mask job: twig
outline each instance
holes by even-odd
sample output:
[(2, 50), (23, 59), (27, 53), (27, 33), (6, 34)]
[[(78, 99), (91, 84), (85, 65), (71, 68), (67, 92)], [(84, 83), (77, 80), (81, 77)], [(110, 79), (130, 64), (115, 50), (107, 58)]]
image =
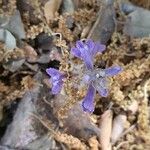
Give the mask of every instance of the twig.
[[(123, 132), (120, 136), (120, 138), (127, 134), (128, 133), (135, 128), (136, 124), (133, 125)], [(115, 144), (114, 142), (113, 145)]]
[(144, 86), (144, 101), (147, 102), (148, 100), (148, 96), (147, 92), (148, 84), (150, 83), (150, 79), (148, 80), (147, 80)]
[(119, 142), (118, 146), (114, 147), (114, 150), (120, 150), (120, 147), (125, 144), (129, 143), (129, 141), (124, 141), (120, 143)]
[(50, 106), (51, 106), (51, 103), (47, 101), (45, 97), (44, 96), (42, 100), (47, 104)]
[(35, 118), (40, 121), (40, 123), (52, 133), (55, 135), (56, 134), (54, 130), (52, 130), (49, 126), (49, 124), (44, 122), (43, 119), (42, 119), (33, 113), (28, 113)]

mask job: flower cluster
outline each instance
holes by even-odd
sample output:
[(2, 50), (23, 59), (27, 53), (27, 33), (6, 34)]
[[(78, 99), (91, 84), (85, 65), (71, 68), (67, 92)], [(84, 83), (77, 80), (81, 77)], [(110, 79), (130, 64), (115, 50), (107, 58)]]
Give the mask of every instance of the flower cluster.
[[(104, 69), (96, 68), (95, 70), (94, 66), (93, 61), (94, 63), (94, 57), (98, 52), (102, 53), (106, 48), (106, 46), (97, 42), (94, 42), (90, 39), (89, 39), (84, 42), (82, 41), (77, 41), (75, 47), (71, 48), (71, 52), (74, 56), (79, 58), (83, 60), (86, 67), (86, 71), (84, 75), (83, 80), (88, 86), (87, 94), (86, 95), (82, 102), (82, 106), (84, 111), (92, 113), (94, 110), (94, 98), (97, 90), (102, 97), (106, 97), (108, 94), (107, 81), (107, 77), (110, 77), (115, 75), (121, 72), (122, 70), (122, 68), (118, 66), (115, 66)], [(51, 76), (52, 80), (53, 87), (52, 88), (52, 93), (55, 94), (59, 93), (61, 89), (63, 82), (64, 75), (57, 70), (52, 68), (50, 68), (45, 71)]]

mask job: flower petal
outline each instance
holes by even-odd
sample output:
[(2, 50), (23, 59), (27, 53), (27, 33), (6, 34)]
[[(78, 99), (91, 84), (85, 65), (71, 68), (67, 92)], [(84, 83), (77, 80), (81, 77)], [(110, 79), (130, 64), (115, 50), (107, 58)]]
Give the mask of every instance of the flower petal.
[(108, 89), (101, 87), (100, 86), (98, 90), (97, 88), (98, 93), (103, 97), (107, 97), (108, 95)]
[(52, 90), (52, 94), (57, 94), (61, 91), (63, 82), (61, 81), (57, 81), (53, 82)]
[(80, 58), (81, 57), (81, 53), (79, 49), (74, 47), (72, 48), (71, 49), (72, 56), (73, 54), (75, 57), (79, 57)]
[(46, 70), (47, 74), (51, 76), (51, 80), (50, 81), (52, 84), (52, 94), (58, 94), (61, 90), (63, 83), (63, 78), (65, 77), (64, 74), (63, 74), (58, 70), (53, 68), (49, 68), (47, 69)]
[(61, 76), (63, 74), (61, 73), (60, 72), (60, 71), (56, 69), (52, 68), (47, 68), (49, 69), (46, 69), (47, 74), (53, 77), (54, 76)]
[(97, 52), (101, 52), (102, 53), (106, 48), (106, 46), (102, 44), (101, 44), (98, 42), (96, 42), (93, 50), (94, 54), (94, 56)]
[(87, 45), (90, 50), (93, 50), (95, 45), (96, 44), (92, 41), (94, 40), (88, 39), (85, 41), (86, 46)]
[[(85, 45), (87, 44), (81, 41), (77, 41), (76, 43), (76, 47), (71, 48), (71, 53), (75, 56), (82, 59), (84, 62), (87, 68), (88, 69), (92, 69), (93, 67), (93, 56), (92, 56), (89, 48), (88, 45)], [(91, 40), (87, 41), (90, 42), (91, 42)]]
[(83, 82), (87, 84), (90, 83), (91, 79), (90, 75), (86, 74), (83, 76)]
[(109, 76), (113, 76), (119, 73), (123, 70), (120, 66), (114, 66), (112, 67), (108, 67), (110, 68), (105, 69), (106, 76), (108, 77)]
[(94, 98), (96, 91), (94, 87), (93, 88), (92, 84), (90, 84), (86, 95), (84, 99), (83, 98), (82, 106), (84, 111), (87, 112), (92, 113), (94, 110)]
[(91, 56), (89, 51), (85, 50), (84, 53), (80, 54), (82, 55), (82, 58), (88, 70), (89, 69), (93, 69), (93, 57)]
[(76, 47), (79, 49), (83, 49), (85, 45), (83, 41), (80, 40), (76, 42)]
[(76, 42), (76, 47), (74, 47), (71, 49), (71, 53), (75, 56), (81, 58), (84, 62), (88, 70), (89, 69), (93, 69), (93, 61), (94, 57), (97, 52), (101, 52), (105, 50), (106, 46), (101, 44), (98, 42), (96, 43), (92, 41), (94, 40), (88, 39), (84, 42), (80, 40)]

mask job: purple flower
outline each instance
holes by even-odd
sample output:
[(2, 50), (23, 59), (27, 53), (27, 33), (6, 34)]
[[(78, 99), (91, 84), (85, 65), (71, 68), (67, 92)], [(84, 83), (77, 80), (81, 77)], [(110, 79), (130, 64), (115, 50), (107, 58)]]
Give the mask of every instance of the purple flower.
[(106, 48), (106, 46), (101, 44), (98, 42), (94, 42), (90, 39), (89, 39), (84, 42), (82, 41), (77, 41), (76, 43), (76, 47), (74, 47), (71, 49), (71, 53), (75, 56), (83, 60), (86, 66), (87, 70), (84, 76), (84, 81), (89, 85), (87, 93), (85, 97), (82, 102), (83, 110), (89, 112), (93, 112), (94, 110), (94, 99), (96, 91), (103, 97), (106, 97), (108, 94), (107, 81), (107, 77), (110, 77), (115, 75), (122, 71), (122, 68), (118, 66), (111, 67), (106, 69), (94, 69), (93, 60), (97, 52), (103, 52)]
[(95, 88), (91, 85), (93, 84), (90, 84), (86, 95), (84, 99), (83, 98), (82, 106), (84, 111), (87, 112), (93, 112), (94, 110), (94, 99), (96, 92)]
[(84, 99), (83, 98), (82, 106), (84, 111), (92, 113), (94, 110), (94, 97), (97, 90), (99, 94), (103, 97), (107, 97), (108, 93), (107, 82), (107, 77), (110, 77), (115, 75), (121, 72), (122, 70), (122, 68), (118, 66), (112, 66), (114, 67), (110, 67), (106, 69), (98, 69), (88, 70), (85, 75), (84, 77), (84, 81), (89, 84), (89, 87), (86, 95)]
[(52, 88), (52, 94), (58, 94), (61, 90), (63, 84), (64, 74), (63, 75), (60, 71), (59, 73), (59, 70), (53, 68), (49, 68), (47, 69), (46, 70), (47, 74), (51, 76)]
[(77, 41), (76, 43), (76, 47), (74, 47), (71, 49), (71, 53), (75, 56), (83, 60), (88, 70), (89, 69), (93, 69), (93, 62), (94, 56), (95, 56), (97, 52), (103, 52), (106, 48), (106, 46), (101, 44), (98, 42), (94, 42), (90, 39), (86, 40), (85, 42), (81, 41)]

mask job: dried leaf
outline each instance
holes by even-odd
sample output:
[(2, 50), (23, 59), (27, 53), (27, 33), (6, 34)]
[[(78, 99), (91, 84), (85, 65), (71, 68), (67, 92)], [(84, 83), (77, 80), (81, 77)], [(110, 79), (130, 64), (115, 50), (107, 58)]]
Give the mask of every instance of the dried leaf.
[(40, 72), (39, 71), (34, 78), (38, 83), (31, 89), (25, 93), (13, 117), (13, 120), (6, 130), (5, 134), (2, 138), (1, 143), (3, 145), (7, 145), (11, 148), (12, 147), (15, 149), (32, 149), (39, 150), (43, 148), (44, 149), (54, 149), (54, 147), (56, 147), (54, 143), (55, 142), (53, 138), (48, 138), (47, 134), (45, 133), (47, 132), (39, 120), (36, 119), (39, 117), (35, 118), (33, 114), (39, 114), (43, 113), (43, 116), (46, 116), (47, 112), (49, 112), (49, 117), (53, 120), (51, 121), (54, 125), (56, 123), (54, 119), (54, 117), (52, 113), (50, 113), (50, 107), (45, 107), (48, 105), (44, 105), (45, 103), (41, 101), (44, 97), (50, 99), (51, 95), (50, 96), (49, 91), (45, 86), (41, 86), (42, 81), (46, 77)]
[(53, 45), (53, 37), (48, 35), (49, 34), (42, 33), (38, 35), (35, 39), (35, 46), (37, 49), (41, 49), (46, 51), (50, 51)]
[[(95, 135), (98, 136), (100, 135), (100, 130), (92, 121), (89, 114), (84, 112), (82, 109), (81, 103), (77, 103), (67, 112), (66, 117), (62, 119), (63, 124), (64, 128), (65, 131), (70, 134), (76, 137), (87, 140), (91, 137)], [(53, 108), (56, 108), (53, 110), (57, 113), (63, 106), (64, 108), (67, 98), (67, 97), (62, 95), (58, 95), (56, 98), (53, 102)]]
[(3, 106), (0, 105), (0, 123), (3, 118)]
[(138, 6), (144, 7), (145, 8), (150, 9), (150, 1), (148, 0), (139, 0), (141, 1), (137, 0), (130, 0), (132, 3)]
[(0, 29), (0, 41), (4, 42), (6, 46), (6, 47), (9, 51), (9, 48), (11, 50), (15, 48), (16, 46), (16, 40), (14, 36), (7, 30), (3, 29)]
[(100, 141), (102, 150), (111, 150), (111, 145), (110, 141), (112, 126), (112, 111), (110, 110), (106, 110), (108, 111), (105, 111), (101, 117), (100, 124), (101, 133), (100, 134)]
[(124, 28), (124, 33), (132, 37), (140, 37), (140, 38), (144, 37), (148, 37), (150, 34), (150, 11), (142, 9), (143, 8), (137, 8), (136, 10), (128, 15)]
[(34, 92), (32, 92), (30, 91), (25, 94), (22, 101), (21, 102), (14, 116), (13, 122), (11, 124), (7, 129), (3, 138), (1, 142), (2, 142), (3, 145), (8, 145), (11, 147), (17, 148), (18, 147), (23, 147), (29, 143), (33, 140), (37, 138), (36, 132), (33, 129), (33, 125), (32, 127), (33, 122), (33, 118), (31, 116), (31, 112), (34, 112), (35, 110), (34, 104), (35, 105), (32, 101), (32, 99), (35, 99), (36, 101), (37, 93), (39, 92), (33, 93), (38, 90), (40, 89), (38, 88), (36, 88)]
[(12, 72), (14, 72), (20, 68), (23, 64), (25, 61), (25, 59), (21, 59), (17, 60), (11, 60), (8, 62), (3, 64), (3, 67), (8, 70)]
[(8, 23), (9, 24), (7, 24), (4, 26), (2, 27), (8, 30), (12, 33), (13, 33), (14, 36), (18, 39), (25, 39), (25, 33), (23, 24), (21, 18), (20, 13), (21, 12), (17, 11), (15, 13), (10, 19)]
[(86, 26), (83, 28), (83, 30), (81, 34), (81, 38), (85, 38), (89, 32), (91, 28), (91, 24)]
[(42, 54), (37, 61), (38, 63), (45, 64), (50, 62), (50, 53), (45, 53), (47, 54)]
[(114, 32), (115, 24), (114, 20), (115, 16), (115, 12), (113, 4), (113, 0), (108, 0), (110, 1), (106, 1), (100, 9), (99, 14), (98, 12), (98, 17), (90, 32), (88, 36), (88, 38), (92, 39), (96, 41), (100, 41), (102, 44), (106, 44), (111, 37), (112, 33)]
[(48, 23), (49, 23), (49, 21), (54, 19), (55, 15), (55, 14), (58, 10), (62, 1), (63, 0), (50, 0), (46, 2), (44, 7), (44, 11), (45, 17)]
[(0, 145), (0, 150), (16, 150), (13, 148), (8, 147), (10, 146), (4, 146)]
[(19, 11), (15, 11), (17, 12), (11, 17), (9, 19), (5, 17), (6, 16), (0, 18), (0, 27), (3, 29), (0, 29), (0, 40), (4, 42), (5, 42), (7, 48), (10, 49), (14, 49), (16, 46), (16, 40), (18, 40), (18, 44), (20, 44), (20, 40), (23, 39), (25, 39), (25, 33), (23, 25)]
[(26, 57), (28, 62), (35, 62), (37, 59), (37, 53), (36, 52), (31, 46), (27, 45), (26, 45), (23, 50), (24, 50)]
[(111, 137), (111, 142), (114, 144), (120, 137), (123, 132), (126, 120), (127, 120), (127, 117), (124, 115), (119, 115), (115, 117), (113, 121), (113, 125)]
[(81, 7), (81, 0), (72, 0), (74, 4), (75, 10), (76, 10)]
[(77, 104), (70, 109), (68, 113), (68, 117), (64, 120), (64, 126), (68, 132), (69, 133), (73, 135), (82, 139), (85, 139), (86, 140), (95, 135), (98, 136), (100, 135), (100, 131), (98, 127), (94, 124), (93, 124), (91, 119), (90, 118), (89, 114), (83, 112), (82, 107), (80, 103)]
[(40, 136), (42, 137), (38, 138), (34, 141), (28, 145), (27, 144), (26, 149), (31, 150), (43, 150), (56, 149), (57, 145), (56, 147), (56, 142), (51, 138), (47, 135), (43, 135), (45, 136)]
[(37, 72), (39, 68), (38, 64), (32, 64), (25, 62), (24, 64), (30, 69), (33, 71)]
[(62, 60), (62, 55), (60, 51), (55, 47), (54, 46), (51, 52), (50, 53), (50, 57), (49, 55), (50, 59), (50, 60), (54, 61), (52, 60), (57, 60), (61, 62)]
[(74, 6), (75, 8), (73, 1), (71, 0), (64, 0), (62, 1), (63, 7), (63, 12), (66, 13), (66, 12), (69, 13), (73, 13), (75, 10)]
[(5, 16), (0, 16), (0, 27), (3, 28), (3, 26), (4, 26), (9, 23), (9, 18)]
[(125, 1), (126, 2), (122, 1), (118, 1), (120, 2), (120, 9), (123, 13), (128, 14), (136, 10), (137, 8), (137, 7), (130, 3)]

